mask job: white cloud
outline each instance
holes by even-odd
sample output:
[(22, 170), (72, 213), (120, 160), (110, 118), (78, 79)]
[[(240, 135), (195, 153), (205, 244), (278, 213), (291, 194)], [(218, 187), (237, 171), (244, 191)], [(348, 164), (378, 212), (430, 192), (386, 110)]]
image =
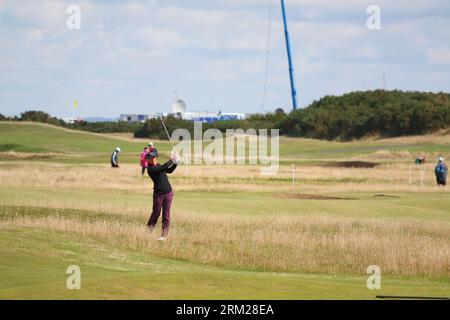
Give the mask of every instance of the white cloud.
[(3, 7), (6, 12), (10, 12), (14, 17), (25, 24), (36, 25), (45, 28), (50, 28), (57, 27), (64, 24), (66, 19), (66, 5), (64, 2), (55, 0), (48, 0), (36, 1), (24, 0), (19, 2), (15, 1), (3, 1)]
[(427, 50), (426, 55), (429, 62), (435, 64), (439, 64), (450, 65), (450, 49), (439, 49), (433, 48)]
[(25, 41), (31, 43), (37, 43), (41, 42), (42, 39), (45, 31), (41, 29), (32, 29), (32, 30), (28, 32), (26, 36)]
[[(41, 0), (0, 0), (0, 9), (5, 17), (0, 35), (0, 73), (14, 75), (0, 80), (0, 105), (10, 105), (14, 108), (22, 108), (19, 97), (14, 97), (15, 92), (27, 91), (30, 98), (45, 102), (57, 89), (58, 93), (47, 105), (49, 112), (60, 112), (58, 106), (75, 95), (89, 105), (89, 113), (115, 115), (123, 111), (124, 105), (132, 112), (164, 111), (169, 106), (174, 89), (190, 101), (194, 110), (211, 103), (211, 95), (223, 111), (258, 111), (263, 86), (267, 29), (268, 0), (209, 0), (185, 2), (180, 0), (118, 1), (77, 1), (82, 11), (82, 25), (80, 31), (69, 31), (66, 27), (66, 8), (72, 1)], [(333, 1), (329, 0), (288, 0), (287, 6), (297, 82), (302, 105), (329, 93), (339, 93), (355, 89), (379, 87), (382, 70), (389, 70), (389, 83), (394, 87), (418, 89), (425, 87), (421, 78), (433, 75), (432, 79), (447, 79), (449, 73), (450, 21), (441, 15), (448, 11), (448, 1), (435, 0), (414, 2), (377, 0), (382, 10), (382, 30), (375, 32), (366, 29), (366, 7), (374, 1), (366, 0)], [(269, 70), (268, 105), (289, 108), (289, 82), (283, 31), (278, 0), (272, 0), (272, 38)], [(450, 82), (430, 80), (425, 88), (449, 89)]]

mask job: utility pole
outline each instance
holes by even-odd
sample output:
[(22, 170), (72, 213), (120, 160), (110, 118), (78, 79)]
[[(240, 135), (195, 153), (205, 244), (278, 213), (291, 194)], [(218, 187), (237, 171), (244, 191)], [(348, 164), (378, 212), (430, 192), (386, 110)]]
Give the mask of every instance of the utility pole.
[(281, 4), (283, 20), (285, 33), (286, 44), (287, 52), (289, 67), (290, 82), (291, 86), (291, 90), (293, 109), (296, 110), (297, 108), (297, 95), (294, 78), (294, 72), (292, 60), (291, 55), (291, 51), (289, 35), (285, 7), (284, 0), (281, 0)]

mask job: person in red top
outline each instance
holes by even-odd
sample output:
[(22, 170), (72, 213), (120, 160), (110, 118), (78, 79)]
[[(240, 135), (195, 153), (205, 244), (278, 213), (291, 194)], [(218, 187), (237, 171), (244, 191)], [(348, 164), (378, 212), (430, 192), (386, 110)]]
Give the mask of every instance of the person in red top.
[(140, 156), (140, 165), (142, 169), (141, 174), (143, 176), (145, 172), (148, 167), (148, 164), (147, 155), (149, 152), (148, 147), (146, 146)]
[(141, 174), (143, 176), (145, 172), (145, 171), (149, 166), (148, 158), (147, 155), (154, 150), (156, 150), (153, 143), (151, 142), (149, 142), (147, 146), (144, 149), (140, 156), (140, 164), (142, 169)]

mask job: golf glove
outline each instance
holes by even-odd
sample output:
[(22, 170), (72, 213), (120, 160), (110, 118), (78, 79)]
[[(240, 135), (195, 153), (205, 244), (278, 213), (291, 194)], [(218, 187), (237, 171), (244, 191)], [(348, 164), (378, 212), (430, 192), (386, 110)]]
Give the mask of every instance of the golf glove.
[(178, 155), (174, 154), (176, 155), (173, 155), (171, 159), (174, 164), (178, 165), (180, 163), (180, 159)]

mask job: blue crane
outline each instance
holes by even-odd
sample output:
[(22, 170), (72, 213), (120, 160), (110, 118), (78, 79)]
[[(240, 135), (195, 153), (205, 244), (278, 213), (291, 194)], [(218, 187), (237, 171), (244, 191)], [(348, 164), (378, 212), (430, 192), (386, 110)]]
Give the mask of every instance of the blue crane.
[(291, 90), (293, 109), (296, 110), (297, 108), (297, 93), (295, 85), (294, 72), (291, 54), (291, 49), (289, 35), (285, 7), (284, 0), (281, 0), (281, 4), (283, 19), (285, 35), (286, 45), (288, 58), (289, 68), (290, 82), (291, 86)]

